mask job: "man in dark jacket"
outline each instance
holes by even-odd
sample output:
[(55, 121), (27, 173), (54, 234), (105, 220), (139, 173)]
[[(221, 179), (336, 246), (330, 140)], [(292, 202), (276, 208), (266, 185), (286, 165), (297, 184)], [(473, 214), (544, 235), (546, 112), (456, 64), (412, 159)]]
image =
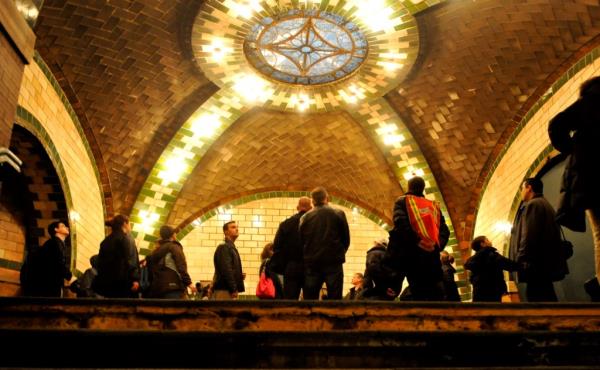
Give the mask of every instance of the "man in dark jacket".
[(521, 194), (523, 203), (517, 214), (511, 234), (510, 247), (510, 253), (511, 259), (519, 264), (518, 281), (527, 283), (526, 290), (526, 297), (529, 302), (558, 301), (554, 289), (553, 282), (562, 280), (568, 271), (566, 263), (566, 258), (561, 247), (561, 237), (559, 227), (555, 220), (555, 211), (549, 203), (543, 196), (543, 184), (541, 180), (534, 178), (529, 178), (522, 183)]
[(366, 262), (366, 267), (363, 282), (363, 291), (360, 299), (377, 300), (394, 300), (401, 290), (402, 282), (404, 275), (399, 275), (392, 269), (387, 266), (384, 261), (387, 252), (388, 240), (386, 237), (375, 241), (373, 247), (367, 251)]
[(308, 211), (313, 208), (309, 197), (301, 197), (296, 208), (298, 212), (280, 224), (274, 239), (273, 246), (273, 256), (271, 259), (271, 270), (277, 273), (282, 273), (284, 277), (283, 282), (283, 298), (296, 300), (299, 298), (304, 279), (303, 252), (303, 247), (300, 239), (299, 228), (300, 218)]
[(158, 241), (158, 245), (146, 259), (152, 279), (149, 291), (149, 297), (154, 298), (177, 299), (183, 298), (187, 287), (194, 293), (195, 289), (187, 270), (187, 264), (182, 245), (177, 241), (174, 228), (164, 225), (159, 230), (161, 240)]
[(214, 258), (215, 274), (213, 280), (213, 292), (212, 299), (221, 300), (238, 299), (238, 294), (245, 291), (244, 281), (245, 275), (242, 271), (242, 266), (240, 257), (234, 243), (239, 235), (238, 226), (235, 221), (229, 221), (223, 225), (223, 230), (225, 238), (224, 242), (219, 245), (215, 251)]
[(464, 266), (467, 270), (471, 271), (470, 280), (473, 287), (473, 302), (501, 302), (502, 297), (507, 291), (506, 284), (504, 278), (503, 271), (517, 271), (519, 267), (517, 263), (499, 254), (487, 237), (483, 236), (478, 236), (471, 242), (471, 247), (475, 254), (468, 259)]
[(350, 243), (349, 228), (344, 211), (332, 208), (328, 204), (328, 194), (324, 188), (318, 187), (312, 191), (311, 196), (315, 208), (303, 215), (300, 220), (299, 228), (304, 255), (304, 270), (305, 274), (304, 291), (304, 299), (318, 299), (320, 290), (325, 281), (328, 299), (341, 299), (343, 288), (343, 264), (345, 260), (345, 255)]
[(595, 257), (595, 273), (596, 281), (590, 280), (586, 285), (586, 289), (594, 301), (600, 301), (600, 287), (598, 283), (600, 276), (600, 177), (597, 172), (598, 166), (600, 135), (600, 75), (584, 82), (581, 86), (579, 99), (551, 120), (548, 129), (551, 142), (554, 147), (563, 154), (569, 154), (566, 165), (561, 186), (561, 198), (557, 213), (557, 222), (575, 231), (584, 232), (586, 227), (584, 214), (587, 215), (593, 234)]
[[(425, 199), (424, 195), (425, 183), (424, 179), (420, 177), (413, 177), (408, 182), (408, 192), (395, 202), (393, 214), (394, 220), (394, 227), (390, 234), (387, 260), (389, 265), (401, 274), (407, 277), (410, 288), (412, 299), (418, 301), (444, 301), (443, 278), (440, 257), (440, 252), (447, 244), (450, 234), (438, 203)], [(425, 217), (429, 218), (429, 228), (419, 229), (411, 223), (411, 217)], [(421, 225), (425, 219), (420, 220)], [(428, 236), (424, 234), (434, 234)]]
[(444, 250), (443, 249), (440, 253), (441, 264), (443, 273), (443, 284), (444, 290), (445, 300), (448, 301), (460, 302), (460, 297), (455, 279), (454, 278), (456, 270), (452, 265), (454, 262), (454, 257)]
[(41, 246), (29, 252), (22, 273), (22, 287), (24, 295), (28, 296), (51, 297), (61, 297), (64, 284), (64, 280), (71, 280), (72, 276), (67, 263), (65, 255), (65, 241), (69, 234), (69, 229), (64, 222), (57, 221), (51, 223), (47, 228), (50, 238)]

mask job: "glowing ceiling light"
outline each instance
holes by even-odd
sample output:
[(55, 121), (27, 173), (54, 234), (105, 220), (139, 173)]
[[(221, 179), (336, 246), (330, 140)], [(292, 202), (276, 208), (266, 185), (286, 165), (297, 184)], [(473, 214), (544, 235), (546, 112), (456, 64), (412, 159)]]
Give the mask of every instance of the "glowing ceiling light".
[(222, 124), (219, 118), (216, 114), (206, 114), (193, 119), (190, 129), (194, 134), (194, 136), (203, 137), (207, 138), (212, 137)]
[(353, 84), (348, 87), (348, 92), (342, 89), (338, 90), (338, 93), (346, 103), (350, 104), (354, 104), (365, 97), (364, 91), (366, 91), (362, 88), (360, 88)]
[(405, 139), (403, 135), (398, 135), (388, 134), (383, 137), (383, 141), (385, 145), (392, 145), (397, 144), (401, 142)]
[(165, 161), (164, 167), (167, 168), (160, 172), (158, 176), (159, 178), (163, 179), (163, 184), (167, 184), (169, 183), (178, 181), (183, 173), (187, 170), (187, 166), (185, 162), (185, 158), (181, 156), (175, 156)]
[(304, 111), (309, 108), (310, 102), (308, 95), (304, 94), (295, 94), (290, 97), (290, 104), (292, 107), (296, 107), (299, 111)]
[(263, 79), (253, 74), (244, 74), (235, 78), (233, 87), (234, 91), (247, 101), (252, 102), (258, 101), (263, 102), (267, 100), (273, 94), (274, 90), (271, 88), (269, 83)]
[(393, 72), (403, 67), (403, 65), (398, 63), (383, 61), (378, 61), (376, 64), (382, 67), (387, 71)]
[(252, 226), (256, 228), (259, 228), (264, 226), (260, 215), (253, 215), (252, 220)]
[(210, 56), (215, 62), (219, 63), (229, 54), (234, 50), (228, 46), (227, 48), (225, 41), (216, 37), (212, 42), (212, 43), (203, 47), (204, 51), (210, 54)]
[(249, 0), (241, 1), (229, 0), (223, 5), (230, 9), (234, 17), (240, 16), (246, 19), (250, 19), (255, 13), (260, 11), (262, 8), (260, 4), (260, 0)]
[(79, 213), (77, 211), (73, 210), (72, 209), (69, 213), (69, 217), (72, 221), (76, 222), (80, 221), (81, 217)]
[(393, 13), (392, 9), (386, 6), (385, 0), (371, 0), (367, 1), (361, 0), (357, 0), (355, 4), (357, 8), (357, 16), (372, 30), (376, 32), (379, 31), (389, 30), (394, 28), (394, 23), (391, 19)]
[(405, 180), (409, 180), (414, 177), (418, 176), (420, 177), (424, 177), (424, 173), (423, 169), (414, 169), (413, 167), (409, 167), (409, 169), (405, 172), (403, 176)]
[(501, 233), (505, 235), (509, 235), (511, 233), (512, 227), (512, 223), (502, 220), (504, 221), (500, 221), (496, 222), (494, 226), (494, 230)]
[(390, 134), (397, 131), (398, 127), (394, 124), (384, 124), (386, 125), (382, 125), (380, 128), (376, 129), (376, 131), (379, 135), (383, 135)]
[(140, 226), (143, 231), (147, 233), (152, 232), (152, 228), (155, 223), (159, 220), (159, 215), (155, 213), (146, 211), (147, 210), (143, 210), (139, 212), (139, 215), (142, 220)]

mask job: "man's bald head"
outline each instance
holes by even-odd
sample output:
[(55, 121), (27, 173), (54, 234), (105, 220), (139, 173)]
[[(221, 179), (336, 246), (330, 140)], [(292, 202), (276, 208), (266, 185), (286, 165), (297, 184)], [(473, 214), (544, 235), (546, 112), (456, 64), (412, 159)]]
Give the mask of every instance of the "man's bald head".
[(310, 198), (304, 196), (300, 198), (299, 199), (297, 209), (300, 212), (304, 212), (308, 211), (312, 209), (312, 203)]

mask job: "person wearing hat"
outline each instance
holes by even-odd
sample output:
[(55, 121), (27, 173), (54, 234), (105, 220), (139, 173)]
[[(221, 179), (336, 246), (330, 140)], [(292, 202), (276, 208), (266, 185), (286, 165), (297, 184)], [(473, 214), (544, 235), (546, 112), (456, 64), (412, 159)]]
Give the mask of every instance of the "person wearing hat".
[(194, 293), (195, 288), (187, 271), (187, 265), (182, 245), (176, 240), (175, 229), (170, 226), (165, 225), (160, 228), (160, 238), (158, 245), (146, 259), (148, 265), (150, 270), (151, 282), (148, 297), (152, 298), (173, 299), (179, 299), (184, 298), (187, 287)]

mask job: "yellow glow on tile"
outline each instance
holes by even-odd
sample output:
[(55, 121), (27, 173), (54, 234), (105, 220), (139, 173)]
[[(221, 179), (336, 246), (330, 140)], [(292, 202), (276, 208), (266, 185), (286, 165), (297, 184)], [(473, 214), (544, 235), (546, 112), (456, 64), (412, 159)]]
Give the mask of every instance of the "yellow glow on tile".
[(232, 48), (227, 46), (226, 42), (222, 39), (218, 38), (214, 38), (212, 43), (203, 47), (203, 51), (209, 53), (214, 62), (219, 63), (223, 61), (233, 50)]
[(158, 176), (160, 178), (163, 180), (163, 185), (178, 181), (183, 173), (187, 170), (188, 167), (183, 156), (175, 156), (170, 158), (165, 161), (165, 165), (166, 169), (160, 172)]
[(249, 102), (263, 102), (269, 99), (273, 95), (274, 90), (267, 81), (260, 77), (253, 74), (243, 74), (236, 77), (234, 80), (233, 90), (245, 100)]
[(218, 115), (214, 114), (205, 114), (200, 116), (193, 119), (190, 128), (194, 135), (195, 136), (208, 138), (212, 137), (221, 125), (222, 124), (220, 120)]
[(398, 63), (383, 61), (378, 61), (376, 64), (382, 67), (387, 71), (393, 72), (403, 67), (403, 65)]
[(354, 0), (354, 5), (356, 8), (356, 16), (374, 32), (393, 30), (394, 26), (399, 22), (399, 17), (395, 22), (392, 18), (393, 10), (387, 6), (385, 0), (371, 0), (367, 1), (363, 0)]
[(299, 94), (293, 94), (290, 98), (290, 105), (291, 107), (295, 107), (298, 111), (304, 111), (309, 108), (310, 104), (310, 99), (307, 94), (301, 93)]
[(392, 145), (397, 144), (401, 142), (405, 139), (403, 135), (398, 135), (388, 134), (384, 136), (383, 137), (383, 141), (385, 145)]
[(143, 210), (139, 212), (140, 219), (141, 218), (142, 218), (142, 222), (140, 225), (140, 227), (144, 233), (149, 233), (153, 231), (152, 229), (154, 225), (159, 219), (159, 215), (155, 213), (146, 211), (147, 210)]
[(511, 223), (507, 221), (503, 220), (501, 221), (497, 221), (494, 226), (494, 230), (501, 233), (505, 235), (510, 235), (512, 227), (512, 223)]
[(227, 0), (223, 5), (228, 8), (234, 17), (239, 16), (243, 18), (248, 19), (252, 18), (256, 12), (258, 12), (263, 8), (260, 4), (260, 0)]
[(423, 169), (414, 169), (412, 166), (408, 168), (407, 172), (405, 172), (403, 176), (405, 180), (409, 180), (414, 177), (418, 176), (420, 177), (424, 177), (424, 173)]

